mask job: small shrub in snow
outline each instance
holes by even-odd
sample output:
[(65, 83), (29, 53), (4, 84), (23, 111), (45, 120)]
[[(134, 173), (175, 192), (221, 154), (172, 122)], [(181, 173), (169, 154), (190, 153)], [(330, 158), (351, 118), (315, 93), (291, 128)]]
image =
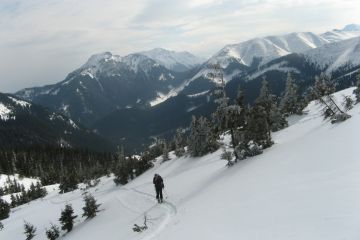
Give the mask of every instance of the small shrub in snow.
[(74, 215), (74, 211), (71, 205), (69, 204), (67, 205), (66, 205), (64, 210), (62, 210), (61, 215), (61, 216), (59, 219), (60, 222), (62, 227), (61, 226), (62, 230), (66, 230), (68, 232), (72, 231), (74, 220), (77, 216), (78, 215)]
[(0, 222), (0, 231), (4, 229), (4, 225)]
[(51, 240), (55, 240), (59, 238), (60, 234), (60, 230), (58, 226), (51, 224), (51, 225), (50, 229), (46, 229), (46, 233), (47, 239)]
[(96, 200), (95, 199), (92, 195), (88, 194), (87, 193), (84, 197), (85, 206), (82, 208), (84, 212), (82, 215), (82, 216), (87, 218), (87, 219), (95, 217), (97, 212), (99, 212), (98, 207), (102, 204), (97, 204)]
[(232, 160), (233, 156), (233, 153), (231, 151), (227, 151), (224, 147), (223, 152), (221, 155), (221, 159), (228, 160), (228, 161)]
[(227, 151), (225, 147), (223, 148), (223, 152), (220, 157), (222, 157), (220, 158), (228, 161), (228, 164), (226, 165), (231, 166), (234, 164), (232, 160), (233, 159), (233, 155), (234, 155), (231, 151)]
[(35, 235), (36, 231), (36, 228), (31, 224), (27, 222), (25, 222), (24, 225), (24, 233), (26, 237), (26, 240), (30, 240), (34, 238), (36, 234)]
[(238, 144), (240, 145), (236, 146), (235, 150), (238, 158), (238, 160), (244, 160), (247, 156), (248, 155), (247, 152), (248, 150), (244, 144)]

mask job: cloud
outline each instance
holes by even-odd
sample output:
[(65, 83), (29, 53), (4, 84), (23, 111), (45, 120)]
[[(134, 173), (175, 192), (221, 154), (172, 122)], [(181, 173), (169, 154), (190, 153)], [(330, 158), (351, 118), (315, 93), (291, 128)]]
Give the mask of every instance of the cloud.
[(169, 48), (175, 50), (187, 50), (205, 57), (210, 56), (226, 44), (238, 42), (254, 37), (298, 31), (311, 31), (320, 32), (341, 27), (348, 23), (360, 23), (358, 2), (354, 0), (298, 0), (294, 1), (284, 0), (134, 0), (88, 0), (84, 1), (72, 0), (0, 0), (0, 92), (12, 92), (25, 87), (38, 86), (57, 82), (65, 78), (68, 73), (83, 64), (92, 53), (108, 51), (123, 55), (133, 52), (159, 47)]

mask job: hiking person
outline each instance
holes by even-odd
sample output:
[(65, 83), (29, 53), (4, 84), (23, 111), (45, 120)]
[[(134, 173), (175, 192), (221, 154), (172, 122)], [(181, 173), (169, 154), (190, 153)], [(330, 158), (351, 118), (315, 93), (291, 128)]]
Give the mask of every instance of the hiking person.
[(164, 187), (163, 179), (162, 178), (159, 174), (155, 174), (153, 179), (153, 183), (155, 187), (156, 193), (156, 198), (160, 204), (161, 203), (163, 202), (163, 196), (162, 191)]

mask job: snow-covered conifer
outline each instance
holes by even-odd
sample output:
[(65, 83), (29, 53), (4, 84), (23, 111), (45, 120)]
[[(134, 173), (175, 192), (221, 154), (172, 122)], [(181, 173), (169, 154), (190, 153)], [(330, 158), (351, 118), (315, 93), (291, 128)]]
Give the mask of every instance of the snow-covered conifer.
[(61, 216), (59, 219), (60, 222), (62, 227), (61, 226), (62, 230), (67, 230), (65, 231), (69, 232), (72, 230), (74, 222), (74, 220), (77, 216), (78, 215), (74, 215), (74, 211), (71, 205), (69, 204), (68, 203), (63, 211), (62, 209)]
[(26, 240), (30, 240), (34, 238), (36, 236), (35, 232), (36, 234), (36, 228), (31, 224), (27, 222), (24, 222), (24, 233), (26, 237)]
[(84, 212), (83, 212), (82, 216), (88, 218), (86, 219), (93, 218), (94, 218), (99, 211), (98, 209), (101, 204), (97, 204), (97, 202), (94, 197), (90, 194), (86, 194), (84, 197), (85, 206), (82, 208)]

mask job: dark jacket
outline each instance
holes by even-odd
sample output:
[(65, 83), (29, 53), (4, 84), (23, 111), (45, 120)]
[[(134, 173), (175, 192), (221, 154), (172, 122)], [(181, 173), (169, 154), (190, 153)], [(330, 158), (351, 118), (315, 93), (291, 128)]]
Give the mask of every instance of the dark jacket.
[(159, 189), (164, 188), (164, 185), (162, 177), (160, 175), (156, 175), (155, 177), (154, 175), (153, 182), (154, 186), (155, 184), (155, 188)]

